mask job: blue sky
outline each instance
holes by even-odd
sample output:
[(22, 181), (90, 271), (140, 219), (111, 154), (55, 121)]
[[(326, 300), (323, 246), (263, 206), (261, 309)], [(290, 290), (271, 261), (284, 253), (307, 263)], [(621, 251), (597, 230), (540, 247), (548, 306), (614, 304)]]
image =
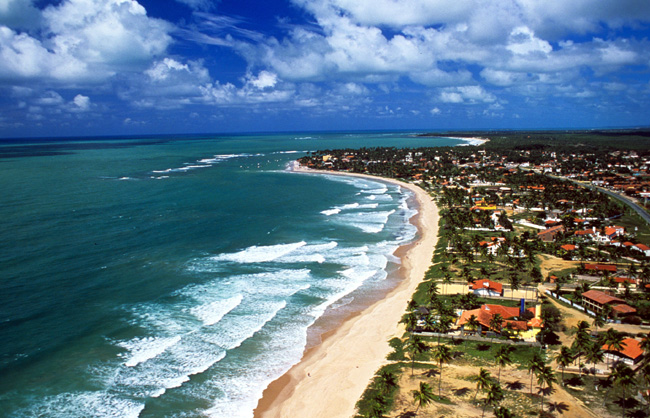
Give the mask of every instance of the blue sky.
[(0, 137), (319, 130), (384, 129), (487, 129), (578, 128), (650, 125), (650, 1), (646, 0), (199, 0), (59, 0), (0, 0)]

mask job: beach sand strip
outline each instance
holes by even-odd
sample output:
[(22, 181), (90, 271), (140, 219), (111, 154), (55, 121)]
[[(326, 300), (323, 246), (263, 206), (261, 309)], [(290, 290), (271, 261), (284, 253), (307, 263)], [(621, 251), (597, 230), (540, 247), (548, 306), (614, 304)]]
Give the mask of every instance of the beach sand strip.
[[(438, 209), (430, 196), (418, 186), (390, 179), (348, 173), (324, 172), (330, 175), (335, 174), (359, 176), (396, 184), (414, 192), (418, 206), (418, 214), (411, 219), (418, 229), (418, 238), (411, 244), (401, 247), (396, 254), (402, 261), (400, 272), (404, 279), (384, 298), (343, 322), (339, 327), (323, 335), (321, 343), (306, 350), (302, 360), (266, 389), (255, 411), (254, 418), (298, 418), (302, 417), (319, 418), (351, 418), (356, 410), (355, 405), (379, 368), (387, 363), (386, 356), (392, 351), (387, 342), (394, 337), (401, 337), (405, 329), (399, 323), (409, 301), (430, 265), (438, 234)], [(298, 171), (313, 173), (318, 171), (294, 167)]]

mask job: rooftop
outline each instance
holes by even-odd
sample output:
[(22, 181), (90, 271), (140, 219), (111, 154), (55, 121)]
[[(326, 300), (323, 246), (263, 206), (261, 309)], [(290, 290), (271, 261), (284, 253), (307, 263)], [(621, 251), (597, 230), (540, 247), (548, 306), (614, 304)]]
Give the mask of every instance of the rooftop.
[(602, 349), (606, 351), (612, 351), (627, 357), (631, 359), (636, 359), (642, 355), (643, 355), (643, 351), (640, 346), (640, 342), (638, 340), (630, 338), (624, 338), (623, 341), (623, 346), (622, 350), (611, 348), (610, 350), (610, 346), (606, 344), (602, 345)]
[(625, 304), (625, 301), (597, 290), (589, 290), (581, 294), (583, 297), (594, 301), (600, 304), (606, 304), (614, 302), (621, 303)]

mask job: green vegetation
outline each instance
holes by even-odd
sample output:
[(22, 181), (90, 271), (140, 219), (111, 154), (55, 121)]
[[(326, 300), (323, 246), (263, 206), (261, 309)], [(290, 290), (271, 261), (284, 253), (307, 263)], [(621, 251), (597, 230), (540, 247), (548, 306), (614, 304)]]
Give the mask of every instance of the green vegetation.
[[(635, 373), (621, 366), (614, 367), (610, 379), (595, 378), (582, 374), (588, 365), (603, 364), (602, 343), (620, 349), (623, 335), (606, 327), (605, 319), (614, 313), (605, 311), (592, 322), (583, 321), (567, 330), (561, 310), (542, 296), (541, 320), (545, 326), (537, 339), (550, 348), (504, 344), (514, 326), (498, 313), (491, 316), (489, 327), (474, 317), (465, 320), (465, 331), (477, 333), (482, 329), (491, 338), (480, 341), (458, 338), (422, 337), (418, 331), (432, 331), (442, 335), (454, 329), (459, 310), (473, 310), (489, 303), (518, 308), (519, 300), (483, 298), (464, 290), (478, 278), (501, 284), (505, 290), (532, 292), (526, 299), (535, 298), (532, 289), (553, 275), (555, 284), (547, 286), (576, 304), (582, 304), (582, 294), (597, 285), (612, 290), (637, 312), (624, 320), (630, 322), (650, 320), (650, 292), (643, 291), (650, 282), (650, 257), (643, 251), (643, 243), (650, 244), (650, 226), (624, 204), (591, 187), (592, 182), (634, 197), (650, 188), (650, 131), (614, 131), (578, 132), (468, 132), (464, 135), (487, 137), (491, 140), (482, 146), (403, 149), (375, 148), (318, 151), (299, 160), (303, 164), (314, 168), (372, 174), (415, 182), (434, 196), (440, 209), (439, 240), (424, 280), (414, 294), (402, 321), (408, 329), (403, 338), (395, 338), (389, 342), (394, 351), (387, 358), (394, 362), (380, 371), (358, 405), (360, 417), (379, 417), (391, 413), (397, 391), (391, 383), (396, 375), (419, 383), (419, 387), (407, 395), (416, 413), (432, 403), (450, 404), (458, 400), (443, 388), (443, 373), (449, 373), (449, 363), (481, 369), (475, 381), (474, 405), (499, 417), (532, 415), (564, 412), (569, 406), (544, 400), (557, 382), (576, 396), (577, 386), (607, 388), (602, 405), (611, 412), (640, 414), (640, 408), (629, 399), (634, 388), (650, 388), (650, 365), (644, 365)], [(511, 365), (530, 374), (530, 393), (523, 395), (501, 385), (501, 371)], [(638, 282), (638, 289), (616, 283), (613, 276), (587, 266), (598, 263), (615, 266), (616, 274)], [(437, 377), (437, 397), (431, 384), (424, 377)], [(591, 337), (590, 325), (600, 332), (598, 337)], [(520, 318), (529, 321), (533, 316), (528, 312)], [(540, 395), (532, 393), (535, 381)], [(644, 349), (650, 353), (650, 338)], [(572, 337), (571, 345), (561, 344)], [(571, 309), (573, 304), (559, 303)], [(586, 275), (578, 282), (577, 274)]]

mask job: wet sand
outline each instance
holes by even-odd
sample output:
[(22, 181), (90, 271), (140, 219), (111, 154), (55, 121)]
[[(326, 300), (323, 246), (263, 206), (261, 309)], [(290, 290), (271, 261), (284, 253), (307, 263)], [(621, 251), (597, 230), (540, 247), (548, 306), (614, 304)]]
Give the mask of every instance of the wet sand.
[[(322, 342), (306, 350), (302, 360), (266, 389), (255, 411), (255, 418), (306, 418), (349, 418), (355, 414), (355, 405), (378, 369), (386, 363), (386, 357), (391, 351), (388, 342), (391, 338), (402, 335), (405, 329), (399, 323), (409, 301), (430, 265), (438, 234), (438, 209), (429, 194), (417, 186), (395, 180), (348, 173), (323, 172), (329, 174), (360, 176), (397, 184), (414, 192), (418, 203), (418, 214), (410, 220), (418, 227), (418, 238), (411, 244), (399, 248), (395, 255), (403, 260), (399, 272), (403, 280), (382, 299), (346, 319), (339, 327), (322, 335)], [(294, 167), (296, 171), (317, 173), (317, 171)]]

